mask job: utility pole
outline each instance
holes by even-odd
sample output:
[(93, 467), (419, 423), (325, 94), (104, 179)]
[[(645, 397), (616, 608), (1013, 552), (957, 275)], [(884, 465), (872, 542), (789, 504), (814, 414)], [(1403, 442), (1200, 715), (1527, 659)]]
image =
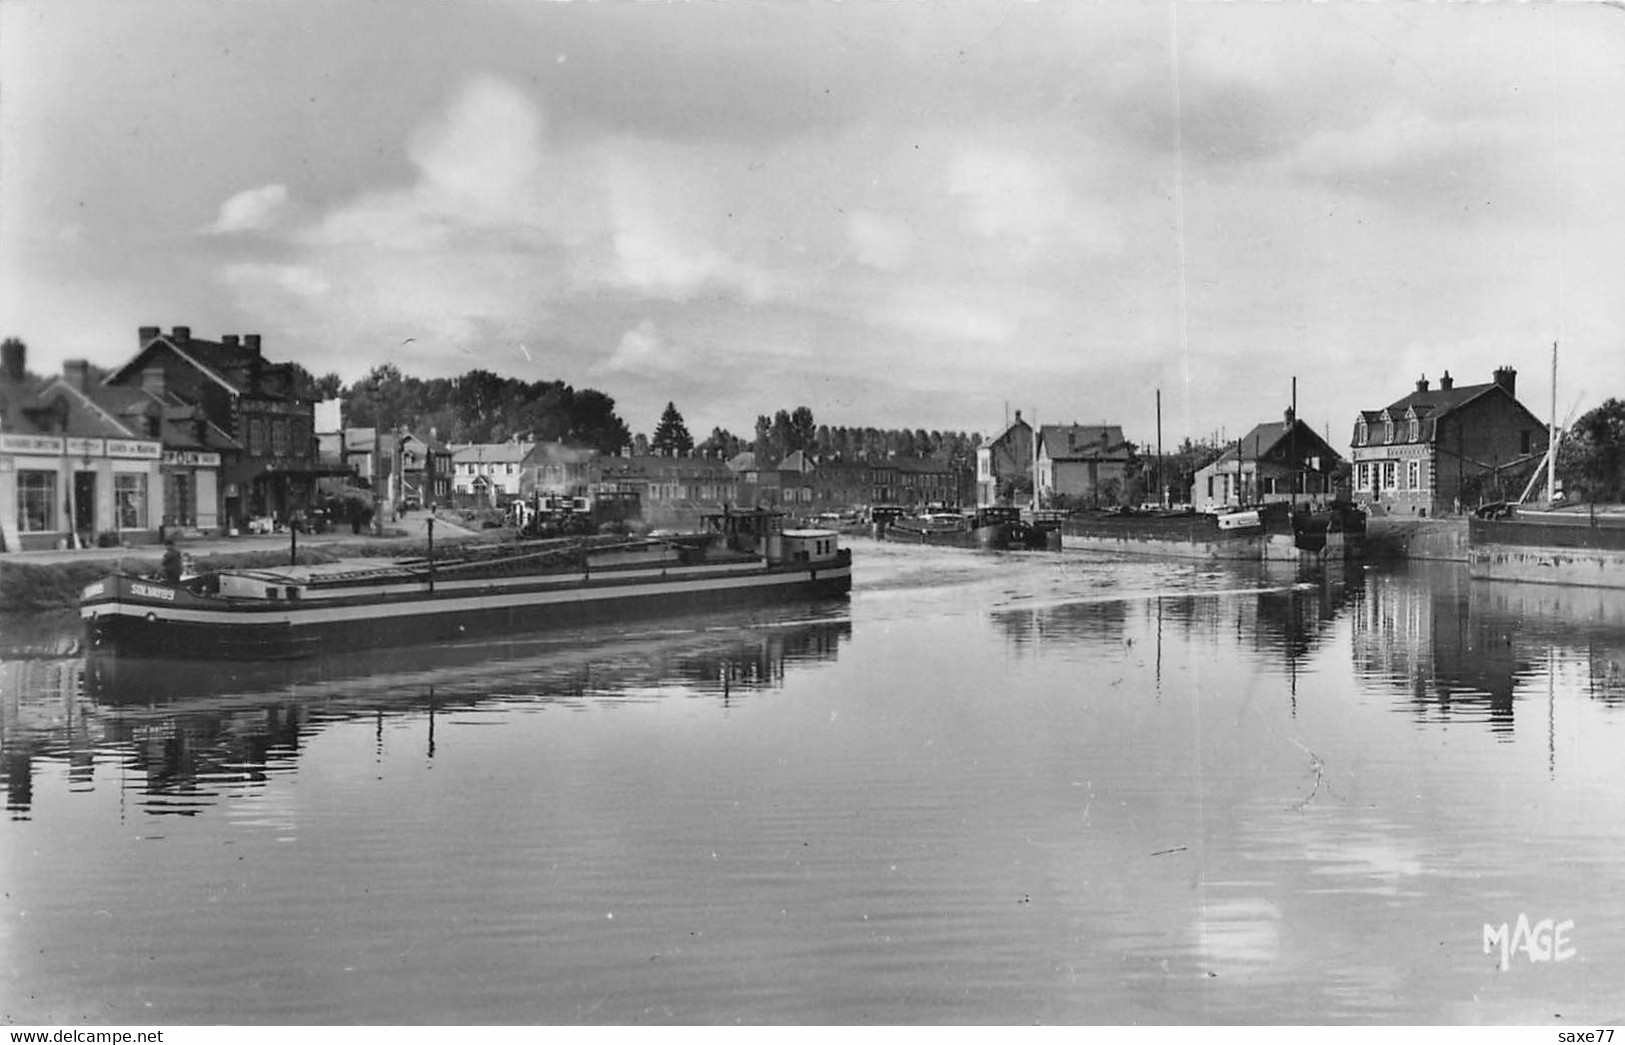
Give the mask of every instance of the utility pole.
[(1547, 508), (1553, 507), (1556, 499), (1555, 474), (1555, 459), (1557, 448), (1557, 432), (1555, 419), (1557, 406), (1557, 359), (1558, 343), (1554, 339), (1552, 354), (1551, 408), (1547, 454)]
[(1157, 482), (1160, 493), (1160, 504), (1165, 510), (1168, 506), (1168, 487), (1165, 480), (1164, 469), (1164, 457), (1162, 431), (1161, 393), (1159, 388), (1156, 392), (1157, 469)]

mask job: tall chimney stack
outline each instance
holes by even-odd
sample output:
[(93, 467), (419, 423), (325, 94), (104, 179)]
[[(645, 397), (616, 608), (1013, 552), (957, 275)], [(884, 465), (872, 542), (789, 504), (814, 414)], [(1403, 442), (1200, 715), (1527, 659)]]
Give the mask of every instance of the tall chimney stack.
[(172, 330), (172, 339), (178, 343), (183, 344), (190, 341), (191, 335), (189, 326), (175, 326)]
[(156, 326), (141, 326), (138, 331), (139, 347), (143, 348), (149, 343), (159, 337), (161, 333), (161, 329)]
[(83, 359), (72, 359), (64, 362), (64, 379), (77, 390), (89, 393), (90, 387), (89, 362)]
[(1453, 387), (1453, 379), (1449, 372), (1446, 370), (1440, 379), (1439, 386), (1441, 390), (1451, 390)]
[(1503, 366), (1494, 370), (1494, 383), (1506, 391), (1508, 395), (1515, 396), (1516, 370), (1509, 366)]
[(1422, 375), (1416, 383), (1416, 391), (1420, 393), (1428, 392), (1429, 388), (1429, 382), (1425, 375)]
[(13, 383), (19, 383), (24, 380), (26, 373), (26, 344), (18, 338), (7, 338), (0, 345), (0, 376)]

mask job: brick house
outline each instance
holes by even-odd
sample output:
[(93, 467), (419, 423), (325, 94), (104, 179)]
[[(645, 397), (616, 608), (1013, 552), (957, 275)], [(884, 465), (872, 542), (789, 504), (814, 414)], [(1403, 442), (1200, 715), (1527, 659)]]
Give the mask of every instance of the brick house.
[(1197, 510), (1208, 511), (1241, 505), (1277, 502), (1322, 501), (1336, 494), (1336, 478), (1345, 460), (1311, 427), (1297, 418), (1289, 407), (1284, 413), (1282, 421), (1257, 424), (1241, 439), (1227, 447), (1219, 457), (1195, 473), (1190, 502)]
[(977, 448), (977, 470), (976, 493), (978, 506), (990, 506), (1001, 502), (1008, 503), (1023, 489), (1030, 495), (1034, 464), (1034, 431), (1017, 409), (1013, 421)]
[(1354, 499), (1368, 509), (1387, 514), (1438, 514), (1466, 510), (1483, 503), (1514, 497), (1547, 452), (1548, 433), (1544, 424), (1515, 398), (1516, 370), (1501, 366), (1489, 383), (1457, 387), (1447, 371), (1434, 389), (1424, 375), (1412, 393), (1380, 410), (1363, 411), (1355, 424), (1352, 447)]
[(1132, 456), (1132, 447), (1124, 438), (1121, 425), (1041, 425), (1038, 434), (1036, 481), (1040, 503), (1048, 506), (1058, 497), (1066, 497), (1071, 504), (1099, 505), (1103, 502), (1116, 504), (1121, 496)]
[[(195, 463), (194, 450), (176, 445), (164, 471), (165, 505), (216, 503), (219, 524), (240, 527), (253, 517), (284, 518), (313, 504), (317, 479), (333, 470), (320, 462), (315, 436), (313, 403), (297, 395), (293, 365), (265, 360), (259, 334), (226, 335), (218, 342), (193, 337), (189, 327), (177, 326), (167, 335), (156, 327), (140, 327), (137, 354), (102, 382), (112, 388), (139, 389), (203, 420), (228, 436), (234, 445), (219, 452), (218, 471)], [(199, 523), (208, 516), (202, 508), (196, 508)], [(219, 487), (213, 494), (206, 488), (212, 480)]]

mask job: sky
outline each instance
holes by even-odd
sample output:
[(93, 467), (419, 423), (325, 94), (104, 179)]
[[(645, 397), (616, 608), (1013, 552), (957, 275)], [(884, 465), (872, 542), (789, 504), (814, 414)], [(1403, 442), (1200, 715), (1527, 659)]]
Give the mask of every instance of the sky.
[(189, 326), (197, 337), (261, 333), (267, 356), (353, 381), (384, 362), (425, 378), (478, 368), (605, 391), (633, 432), (651, 432), (670, 400), (698, 439), (719, 425), (749, 438), (757, 415), (806, 404), (822, 424), (994, 432), (1017, 410), (1042, 423), (1119, 424), (1144, 447), (1163, 441), (1241, 434), (1297, 401), (1299, 416), (1345, 448), (1358, 410), (1380, 408), (1447, 371), (1463, 386), (1516, 367), (1519, 397), (1544, 420), (1552, 415), (1552, 345), (1558, 343), (1557, 420), (1625, 390), (1625, 6), (1601, 3), (925, 2), (533, 2), (529, 0), (0, 0), (0, 335), (23, 338), (36, 373), (79, 357), (109, 367), (130, 359), (140, 326)]

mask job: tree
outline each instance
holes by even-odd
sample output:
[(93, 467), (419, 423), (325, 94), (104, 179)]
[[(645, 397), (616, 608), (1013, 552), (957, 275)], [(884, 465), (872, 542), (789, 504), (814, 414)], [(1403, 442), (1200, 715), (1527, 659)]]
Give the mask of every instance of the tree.
[(1569, 437), (1559, 449), (1557, 468), (1567, 496), (1593, 502), (1616, 502), (1625, 499), (1625, 400), (1610, 398), (1578, 419), (1570, 429)]
[(670, 456), (686, 454), (693, 450), (694, 442), (673, 402), (669, 401), (664, 411), (650, 443), (651, 447), (655, 453)]

